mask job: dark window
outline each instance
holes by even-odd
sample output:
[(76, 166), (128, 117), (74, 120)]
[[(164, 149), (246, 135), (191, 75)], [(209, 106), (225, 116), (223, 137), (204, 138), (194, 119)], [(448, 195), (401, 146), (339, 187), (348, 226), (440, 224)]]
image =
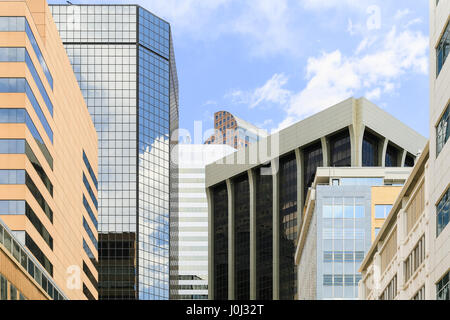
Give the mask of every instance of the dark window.
[(436, 140), (437, 156), (438, 156), (444, 147), (450, 136), (450, 104), (449, 104), (446, 109), (443, 115), (436, 128)]
[(46, 215), (53, 224), (53, 212), (39, 190), (34, 183), (28, 173), (26, 173), (26, 181), (25, 183), (32, 194)]
[(213, 189), (214, 226), (214, 300), (228, 300), (228, 201), (226, 184)]
[(83, 160), (93, 181), (96, 188), (97, 190), (98, 188), (98, 182), (94, 172), (86, 155), (84, 149), (83, 151)]
[(317, 168), (323, 166), (323, 156), (322, 152), (321, 143), (319, 142), (305, 149), (304, 150), (304, 198), (305, 200), (309, 188), (312, 184), (314, 180)]
[(83, 260), (83, 270), (88, 279), (90, 280), (94, 287), (98, 290), (98, 283), (94, 275), (93, 275), (91, 271), (85, 262)]
[(330, 152), (330, 167), (351, 167), (351, 148), (350, 137), (348, 129), (344, 131), (333, 136), (329, 138)]
[(235, 226), (234, 230), (235, 244), (235, 298), (238, 300), (250, 300), (250, 241), (249, 200), (250, 202), (248, 176), (244, 174), (244, 176), (234, 181), (234, 202)]
[(437, 206), (437, 218), (436, 216), (437, 222), (437, 236), (441, 235), (440, 234), (445, 228), (448, 224), (450, 219), (450, 189), (448, 189), (442, 198), (439, 202)]
[(262, 175), (260, 169), (255, 169), (256, 183), (256, 295), (256, 299), (261, 300), (273, 300), (273, 214), (272, 196), (273, 192), (272, 177), (271, 175)]
[(444, 30), (443, 36), (442, 37), (436, 49), (437, 63), (437, 76), (439, 75), (442, 68), (445, 63), (446, 60), (450, 50), (450, 23), (448, 23)]
[(53, 266), (50, 261), (44, 254), (30, 236), (26, 233), (25, 234), (25, 242), (26, 246), (35, 257), (51, 276), (53, 276)]
[(450, 280), (450, 273), (448, 272), (447, 272), (442, 279), (438, 282), (436, 286), (437, 295), (437, 300), (450, 300), (450, 284), (449, 286)]
[(405, 160), (405, 167), (414, 167), (415, 162), (415, 158), (412, 155), (408, 154), (407, 153)]
[(379, 140), (377, 137), (370, 133), (366, 131), (364, 134), (363, 140), (362, 153), (362, 163), (363, 167), (375, 167), (379, 166), (378, 155), (379, 144)]
[(280, 273), (279, 277), (280, 289), (280, 300), (293, 300), (296, 292), (296, 268), (294, 262), (295, 249), (296, 249), (295, 243), (297, 235), (297, 168), (295, 154), (291, 155), (281, 159), (280, 164), (280, 181), (279, 190), (280, 204), (279, 211), (280, 241), (279, 245), (280, 265)]
[(83, 282), (83, 292), (87, 299), (90, 300), (96, 300), (94, 296), (89, 290), (85, 284)]
[(397, 167), (398, 165), (397, 158), (398, 160), (398, 149), (391, 145), (388, 145), (386, 151), (385, 162), (385, 166), (388, 167)]

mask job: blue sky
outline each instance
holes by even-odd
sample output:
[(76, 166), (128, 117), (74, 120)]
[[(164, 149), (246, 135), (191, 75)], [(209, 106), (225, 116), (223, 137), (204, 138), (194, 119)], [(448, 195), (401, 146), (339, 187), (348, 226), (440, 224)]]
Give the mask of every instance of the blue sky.
[[(193, 132), (194, 121), (203, 121), (203, 131), (213, 126), (213, 115), (215, 111), (226, 110), (269, 131), (278, 130), (352, 96), (364, 96), (428, 138), (429, 71), (428, 62), (428, 1), (418, 0), (188, 0), (96, 1), (82, 1), (72, 0), (73, 4), (90, 3), (120, 3), (139, 4), (171, 23), (173, 34), (180, 89), (180, 127)], [(63, 2), (50, 0), (49, 4)]]

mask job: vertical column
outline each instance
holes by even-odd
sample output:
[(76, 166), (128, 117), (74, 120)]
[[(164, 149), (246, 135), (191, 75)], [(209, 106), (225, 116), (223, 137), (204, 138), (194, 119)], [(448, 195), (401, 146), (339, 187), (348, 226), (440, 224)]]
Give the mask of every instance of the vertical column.
[(380, 139), (379, 147), (381, 147), (382, 152), (379, 152), (378, 157), (378, 163), (379, 163), (381, 167), (385, 167), (386, 154), (388, 145), (388, 141), (389, 142), (387, 138), (383, 138), (385, 139)]
[(234, 288), (235, 276), (234, 255), (235, 249), (234, 251), (235, 246), (234, 231), (235, 227), (234, 222), (234, 187), (233, 182), (229, 179), (227, 179), (226, 182), (228, 198), (228, 296), (229, 300), (234, 300), (235, 292)]
[(279, 241), (280, 237), (279, 214), (279, 159), (271, 160), (271, 162), (273, 189), (272, 201), (273, 205), (273, 300), (279, 300), (279, 273), (280, 268), (279, 265), (280, 261), (279, 254)]
[(322, 137), (321, 139), (321, 143), (323, 159), (323, 167), (329, 167), (330, 161), (330, 154), (326, 137)]
[(402, 151), (400, 167), (405, 167), (405, 163), (407, 154), (407, 151), (405, 150)]
[(303, 162), (303, 152), (298, 148), (296, 149), (295, 150), (296, 161), (297, 173), (297, 216), (298, 214), (297, 221), (297, 233), (299, 234), (301, 229), (303, 214), (303, 201), (304, 203), (303, 194), (304, 183), (303, 178), (304, 173)]
[(208, 296), (209, 300), (214, 300), (214, 211), (213, 192), (210, 188), (206, 188), (207, 201), (208, 207)]
[(255, 175), (252, 169), (248, 170), (249, 186), (249, 192), (250, 204), (249, 208), (250, 220), (250, 300), (256, 300), (256, 184)]

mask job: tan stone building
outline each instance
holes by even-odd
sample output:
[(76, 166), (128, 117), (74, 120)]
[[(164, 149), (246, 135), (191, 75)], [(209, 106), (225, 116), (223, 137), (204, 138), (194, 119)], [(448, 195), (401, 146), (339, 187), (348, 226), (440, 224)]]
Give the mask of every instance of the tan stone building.
[[(70, 63), (45, 0), (0, 1), (0, 217), (9, 228), (17, 241), (33, 255), (35, 260), (42, 266), (46, 281), (42, 277), (40, 281), (49, 298), (58, 299), (53, 286), (46, 285), (50, 281), (60, 288), (62, 295), (69, 299), (97, 299), (97, 288), (97, 135)], [(40, 298), (40, 294), (18, 287), (27, 299)], [(7, 281), (14, 283), (14, 276), (6, 270), (0, 269)]]

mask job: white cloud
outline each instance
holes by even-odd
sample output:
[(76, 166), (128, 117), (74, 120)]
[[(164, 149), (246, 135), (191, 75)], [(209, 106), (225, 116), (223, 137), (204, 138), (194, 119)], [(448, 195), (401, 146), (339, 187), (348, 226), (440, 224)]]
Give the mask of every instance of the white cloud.
[(394, 19), (399, 20), (406, 16), (410, 14), (412, 12), (408, 9), (404, 9), (402, 10), (398, 10), (395, 15), (394, 18)]
[(288, 80), (287, 76), (283, 73), (279, 74), (275, 74), (262, 86), (258, 88), (253, 91), (247, 92), (240, 90), (234, 90), (225, 97), (231, 98), (232, 102), (238, 104), (247, 104), (250, 109), (252, 109), (265, 103), (273, 103), (281, 105), (286, 103), (290, 97), (290, 91), (282, 87), (287, 84)]
[(410, 30), (404, 30), (398, 31), (394, 25), (388, 33), (383, 36), (366, 38), (362, 40), (354, 54), (346, 56), (339, 50), (328, 52), (323, 52), (318, 56), (307, 59), (306, 74), (306, 85), (300, 91), (291, 91), (286, 88), (288, 77), (283, 73), (273, 75), (263, 86), (248, 92), (237, 90), (229, 95), (235, 103), (246, 103), (251, 108), (261, 107), (267, 102), (279, 105), (286, 113), (285, 119), (271, 131), (282, 129), (297, 121), (320, 111), (357, 94), (365, 95), (368, 99), (379, 100), (386, 94), (393, 94), (401, 85), (402, 77), (406, 74), (428, 75), (428, 39), (423, 33)]

